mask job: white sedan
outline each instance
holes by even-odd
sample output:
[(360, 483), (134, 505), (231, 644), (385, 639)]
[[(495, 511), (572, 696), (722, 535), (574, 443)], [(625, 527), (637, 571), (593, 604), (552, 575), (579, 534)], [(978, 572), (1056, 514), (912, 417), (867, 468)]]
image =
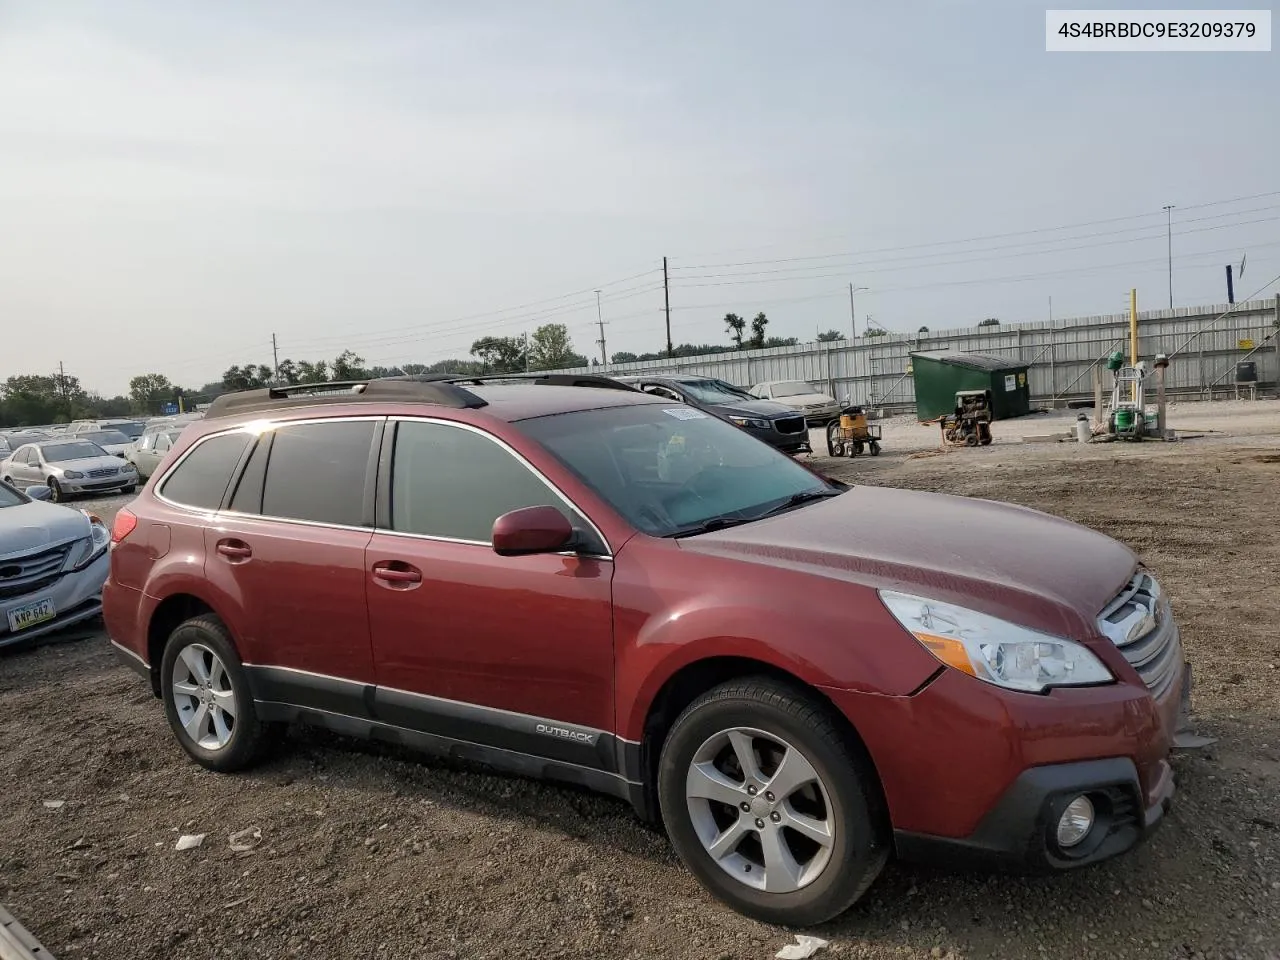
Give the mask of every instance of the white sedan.
[(35, 486), (30, 489), (31, 496), (0, 483), (0, 647), (31, 639), (98, 616), (101, 610), (101, 592), (109, 571), (110, 533), (101, 520), (85, 512), (40, 501), (50, 495), (49, 487)]

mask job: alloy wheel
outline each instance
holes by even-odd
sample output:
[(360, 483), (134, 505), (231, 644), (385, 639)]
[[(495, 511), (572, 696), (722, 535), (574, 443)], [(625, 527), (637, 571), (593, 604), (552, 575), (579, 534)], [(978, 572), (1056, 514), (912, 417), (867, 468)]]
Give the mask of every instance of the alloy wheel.
[(836, 826), (827, 789), (812, 763), (797, 748), (776, 735), (755, 728), (735, 727), (710, 736), (696, 751), (687, 772), (685, 793), (689, 818), (705, 851), (720, 868), (744, 885), (769, 893), (790, 894), (811, 884), (827, 867), (834, 847)]
[(201, 748), (212, 751), (221, 749), (229, 743), (234, 732), (236, 716), (236, 700), (225, 665), (213, 650), (202, 644), (191, 644), (180, 651), (173, 665), (171, 695), (179, 720), (188, 737)]

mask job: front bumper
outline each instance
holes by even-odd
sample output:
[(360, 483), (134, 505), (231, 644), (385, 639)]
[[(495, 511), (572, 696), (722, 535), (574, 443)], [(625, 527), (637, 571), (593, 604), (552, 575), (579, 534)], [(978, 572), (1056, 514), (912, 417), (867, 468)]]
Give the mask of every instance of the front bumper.
[[(0, 647), (33, 639), (47, 635), (98, 616), (102, 609), (102, 590), (109, 571), (109, 555), (105, 552), (85, 569), (65, 574), (52, 584), (29, 594), (0, 600)], [(10, 632), (8, 613), (12, 610), (42, 599), (48, 599), (53, 603), (56, 613), (55, 619), (33, 625), (16, 633)]]
[[(1175, 790), (1169, 754), (1188, 702), (1190, 670), (1183, 664), (1157, 698), (1141, 685), (1123, 682), (1082, 689), (1060, 688), (1042, 696), (1009, 692), (945, 668), (913, 696), (885, 697), (823, 687), (861, 735), (879, 773), (900, 857), (912, 860), (984, 862), (1053, 871), (1086, 865), (1123, 853), (1144, 839), (1161, 821)], [(1089, 794), (1099, 815), (1094, 827), (1080, 844), (1064, 850), (1056, 845), (1056, 825), (1066, 804), (1082, 793)]]
[(127, 475), (122, 474), (111, 478), (71, 480), (59, 479), (59, 483), (63, 491), (69, 494), (81, 494), (99, 492), (122, 488), (128, 486), (136, 486), (139, 482), (138, 476), (135, 472)]
[[(1035, 870), (1063, 870), (1089, 865), (1125, 852), (1150, 835), (1161, 822), (1174, 794), (1172, 771), (1164, 761), (1155, 803), (1143, 809), (1140, 799), (1143, 795), (1134, 761), (1127, 758), (1114, 758), (1038, 767), (1022, 772), (972, 834), (963, 838), (949, 838), (895, 830), (895, 844), (899, 858), (915, 862), (972, 864), (985, 862), (997, 866)], [(1082, 794), (1089, 796), (1096, 812), (1095, 825), (1080, 843), (1068, 848), (1059, 847), (1056, 841), (1056, 824), (1067, 804)]]

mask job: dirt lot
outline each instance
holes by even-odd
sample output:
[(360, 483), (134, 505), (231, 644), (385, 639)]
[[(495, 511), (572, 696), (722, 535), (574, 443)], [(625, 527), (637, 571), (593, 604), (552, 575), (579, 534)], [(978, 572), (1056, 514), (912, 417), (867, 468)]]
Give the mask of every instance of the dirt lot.
[[(621, 803), (563, 788), (507, 778), (296, 730), (274, 759), (246, 776), (218, 777), (192, 765), (171, 738), (159, 705), (94, 637), (0, 657), (0, 783), (0, 898), (60, 958), (366, 957), (371, 958), (767, 958), (791, 938), (789, 932), (748, 921), (714, 903), (677, 863), (662, 836), (641, 826)], [(834, 955), (857, 957), (1214, 957), (1280, 957), (1280, 644), (1273, 585), (1280, 572), (1280, 428), (1279, 416), (1268, 427), (1174, 444), (1092, 448), (1000, 442), (988, 449), (934, 455), (888, 444), (883, 457), (818, 465), (863, 482), (990, 497), (1030, 505), (1089, 525), (1126, 541), (1148, 560), (1171, 592), (1197, 678), (1194, 706), (1199, 731), (1221, 738), (1217, 748), (1176, 760), (1180, 792), (1166, 824), (1150, 843), (1118, 861), (1072, 875), (1036, 879), (889, 867), (863, 903), (821, 931)], [(259, 827), (263, 842), (250, 853), (229, 850), (229, 833)], [(173, 846), (182, 833), (206, 833), (203, 847), (179, 853)]]

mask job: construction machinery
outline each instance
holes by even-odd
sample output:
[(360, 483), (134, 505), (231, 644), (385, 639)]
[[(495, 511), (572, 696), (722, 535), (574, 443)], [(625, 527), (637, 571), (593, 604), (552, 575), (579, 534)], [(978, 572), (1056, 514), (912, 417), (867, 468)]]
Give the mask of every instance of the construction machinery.
[(944, 443), (972, 447), (989, 444), (993, 441), (990, 426), (992, 418), (992, 396), (989, 389), (956, 391), (954, 413), (944, 415), (938, 419)]
[(827, 447), (829, 456), (860, 456), (865, 446), (872, 456), (880, 454), (882, 434), (880, 425), (869, 425), (862, 407), (850, 405), (846, 403), (840, 417), (827, 425)]

